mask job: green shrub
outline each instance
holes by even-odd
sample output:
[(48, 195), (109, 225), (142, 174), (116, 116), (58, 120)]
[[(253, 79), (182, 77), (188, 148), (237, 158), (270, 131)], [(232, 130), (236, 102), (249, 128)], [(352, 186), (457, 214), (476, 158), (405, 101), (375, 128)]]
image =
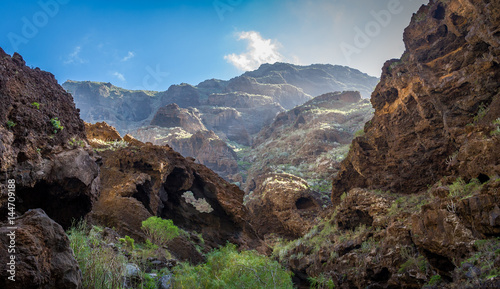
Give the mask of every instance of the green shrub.
[(30, 104), (35, 107), (37, 109), (41, 108), (40, 107), (40, 104), (38, 102), (34, 102)]
[(364, 129), (359, 129), (361, 130), (356, 131), (354, 135), (354, 137), (360, 137), (364, 135), (365, 134)]
[(449, 192), (450, 197), (455, 197), (466, 198), (470, 197), (473, 193), (477, 192), (481, 189), (482, 185), (479, 181), (478, 179), (472, 179), (469, 183), (465, 183), (464, 179), (459, 178), (459, 179), (455, 181), (452, 185), (449, 186), (450, 194)]
[(151, 241), (153, 243), (159, 246), (161, 246), (165, 244), (179, 235), (179, 231), (178, 227), (174, 225), (172, 220), (166, 220), (159, 217), (155, 217), (153, 216), (142, 222), (142, 226), (141, 228), (145, 233)]
[(174, 268), (174, 288), (187, 288), (191, 289), (198, 288), (285, 288), (293, 288), (291, 277), (291, 273), (286, 271), (279, 263), (264, 256), (260, 255), (254, 251), (244, 251), (239, 253), (234, 244), (229, 244), (224, 247), (213, 251), (207, 254), (207, 263), (195, 266), (184, 263)]
[(133, 238), (132, 238), (127, 235), (126, 234), (125, 238), (120, 238), (119, 240), (121, 244), (130, 250), (134, 250), (135, 248), (134, 242), (135, 242)]
[(6, 122), (8, 128), (10, 129), (17, 125), (16, 123), (10, 120), (8, 120), (7, 123)]
[(83, 288), (88, 289), (94, 288), (103, 289), (110, 289), (121, 288), (122, 282), (122, 276), (124, 271), (126, 260), (122, 255), (116, 254), (112, 248), (105, 245), (101, 237), (102, 229), (98, 227), (89, 228), (85, 222), (81, 222), (71, 228), (67, 232), (70, 244), (83, 275)]
[(54, 133), (58, 133), (56, 132), (63, 130), (64, 128), (61, 124), (60, 119), (59, 121), (57, 117), (56, 118), (52, 118), (50, 121), (53, 126), (54, 130)]
[(437, 285), (442, 282), (442, 277), (438, 274), (432, 276), (427, 284), (428, 285), (432, 286)]

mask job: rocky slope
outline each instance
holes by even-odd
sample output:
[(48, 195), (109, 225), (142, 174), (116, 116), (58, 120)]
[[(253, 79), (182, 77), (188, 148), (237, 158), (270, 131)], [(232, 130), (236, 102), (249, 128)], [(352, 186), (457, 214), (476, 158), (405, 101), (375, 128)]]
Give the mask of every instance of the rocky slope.
[(500, 179), (499, 152), (500, 139), (499, 52), (500, 2), (468, 0), (464, 1), (431, 1), (416, 13), (404, 34), (406, 50), (401, 59), (388, 61), (384, 66), (381, 81), (370, 99), (376, 111), (373, 119), (365, 125), (364, 135), (354, 139), (349, 153), (333, 183), (332, 201), (334, 205), (329, 216), (297, 241), (275, 244), (275, 255), (290, 267), (305, 286), (311, 280), (325, 287), (356, 288), (500, 288), (499, 264), (500, 234)]
[(498, 35), (500, 25), (497, 2), (467, 1), (441, 1), (424, 7), (414, 16), (410, 25), (404, 32), (406, 50), (401, 59), (389, 60), (384, 66), (381, 80), (372, 96), (371, 101), (375, 110), (375, 116), (365, 127), (365, 135), (354, 140), (353, 147), (334, 183), (333, 199), (337, 200), (341, 194), (355, 187), (365, 187), (395, 192), (414, 193), (423, 190), (444, 176), (451, 175), (463, 176), (467, 180), (481, 176), (491, 176), (500, 173), (500, 162), (499, 139), (494, 122), (500, 117), (499, 70), (500, 42)]
[[(115, 228), (120, 235), (128, 235), (137, 240), (144, 240), (144, 232), (140, 229), (141, 222), (151, 216), (159, 216), (166, 219), (172, 219), (176, 225), (187, 230), (201, 233), (208, 246), (213, 247), (223, 244), (227, 241), (246, 246), (251, 243), (253, 248), (258, 239), (248, 224), (247, 210), (243, 205), (243, 192), (233, 185), (229, 184), (206, 167), (184, 158), (169, 147), (142, 143), (128, 135), (113, 141), (106, 141), (96, 131), (113, 131), (113, 127), (99, 124), (86, 126), (88, 134), (95, 137), (88, 140), (102, 158), (101, 172), (102, 186), (101, 194), (88, 218), (94, 223)], [(105, 132), (102, 136), (112, 134)]]
[(360, 130), (365, 122), (373, 116), (373, 111), (368, 100), (363, 100), (358, 92), (336, 92), (322, 95), (277, 116), (272, 124), (264, 128), (256, 137), (252, 148), (239, 153), (242, 157), (240, 164), (249, 166), (245, 189), (249, 193), (258, 185), (254, 180), (264, 174), (274, 172), (286, 172), (305, 179), (314, 190), (325, 192), (330, 192), (331, 176), (339, 170), (341, 161), (347, 153), (349, 146), (356, 132)]
[(197, 163), (202, 164), (206, 166), (227, 180), (237, 182), (241, 179), (238, 173), (238, 165), (236, 159), (236, 153), (222, 140), (212, 131), (208, 131), (202, 123), (198, 110), (193, 108), (185, 109), (181, 108), (175, 104), (170, 104), (159, 109), (151, 122), (151, 126), (144, 127), (131, 131), (130, 135), (144, 142), (150, 142), (156, 145), (168, 145), (184, 156), (194, 158)]
[(246, 145), (251, 141), (247, 135), (259, 132), (262, 127), (270, 123), (277, 113), (304, 103), (313, 96), (332, 91), (359, 90), (366, 98), (379, 80), (347, 67), (327, 65), (300, 66), (282, 63), (276, 63), (272, 65), (265, 64), (255, 71), (246, 73), (227, 81), (213, 79), (202, 82), (196, 86), (187, 84), (173, 85), (165, 92), (136, 91), (125, 90), (106, 83), (66, 81), (62, 86), (72, 93), (85, 121), (94, 123), (102, 120), (116, 127), (122, 135), (134, 129), (148, 124), (158, 109), (164, 105), (175, 103), (183, 108), (194, 107), (200, 110), (203, 122), (208, 129), (214, 130), (217, 134)]
[[(83, 123), (70, 95), (60, 87), (52, 74), (36, 69), (29, 69), (20, 55), (15, 53), (12, 58), (0, 49), (0, 119), (0, 179), (3, 191), (8, 179), (14, 179), (16, 183), (16, 211), (20, 214), (30, 209), (41, 208), (53, 219), (65, 228), (71, 225), (71, 219), (84, 217), (92, 208), (92, 204), (99, 196), (99, 169), (91, 149), (85, 146), (86, 137)], [(0, 221), (7, 217), (7, 195), (0, 196)]]

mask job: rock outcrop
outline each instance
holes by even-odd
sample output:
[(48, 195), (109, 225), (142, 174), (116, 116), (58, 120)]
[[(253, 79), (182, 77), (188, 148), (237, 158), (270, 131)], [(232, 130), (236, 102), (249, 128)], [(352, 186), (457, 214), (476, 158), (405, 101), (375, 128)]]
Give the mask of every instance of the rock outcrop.
[[(30, 209), (41, 208), (53, 219), (64, 227), (68, 227), (74, 219), (83, 218), (92, 208), (92, 203), (97, 199), (99, 192), (99, 169), (91, 149), (87, 147), (84, 123), (79, 117), (79, 112), (75, 107), (72, 97), (57, 82), (52, 74), (36, 69), (29, 69), (20, 55), (15, 53), (12, 58), (0, 49), (0, 121), (0, 178), (3, 192), (6, 182), (5, 178), (14, 179), (16, 183), (16, 211), (21, 214)], [(0, 221), (7, 217), (6, 195), (1, 195), (0, 200)]]
[(149, 142), (158, 146), (167, 145), (184, 156), (194, 158), (196, 163), (204, 165), (228, 181), (235, 182), (241, 181), (238, 171), (237, 157), (235, 152), (222, 140), (212, 131), (202, 130), (192, 133), (187, 132), (181, 127), (169, 128), (165, 128), (154, 126), (147, 126), (139, 129), (130, 133), (131, 136), (143, 142)]
[(201, 121), (200, 115), (197, 109), (190, 108), (186, 109), (181, 109), (177, 104), (173, 103), (160, 108), (157, 111), (150, 124), (150, 125), (168, 128), (180, 127), (189, 133), (193, 134), (201, 130), (207, 130)]
[(176, 225), (187, 230), (200, 232), (206, 242), (211, 248), (224, 244), (228, 241), (242, 245), (255, 247), (259, 242), (248, 222), (247, 210), (243, 205), (243, 192), (236, 186), (228, 183), (204, 166), (183, 157), (169, 147), (142, 143), (128, 135), (122, 140), (113, 143), (103, 144), (99, 137), (89, 140), (99, 153), (102, 158), (101, 172), (102, 186), (101, 195), (89, 217), (95, 223), (115, 228), (120, 235), (128, 235), (137, 240), (144, 240), (144, 235), (141, 229), (141, 222), (151, 216), (159, 216), (166, 219), (172, 219)]
[(446, 175), (458, 175), (468, 180), (482, 175), (491, 176), (500, 174), (500, 157), (499, 153), (500, 137), (493, 122), (500, 117), (500, 82), (500, 41), (499, 35), (500, 22), (498, 1), (467, 1), (433, 1), (419, 10), (404, 33), (405, 51), (401, 58), (388, 61), (384, 65), (381, 80), (372, 96), (371, 101), (375, 110), (375, 117), (364, 127), (365, 135), (354, 140), (350, 151), (333, 185), (333, 201), (338, 202), (339, 195), (356, 187), (363, 187), (407, 193), (414, 193), (424, 189)]
[(337, 173), (340, 167), (340, 162), (346, 155), (350, 144), (356, 132), (360, 130), (365, 122), (371, 118), (373, 110), (368, 100), (363, 100), (358, 92), (334, 92), (319, 96), (291, 110), (279, 114), (271, 125), (264, 127), (255, 139), (251, 150), (244, 156), (242, 161), (250, 164), (246, 181), (245, 191), (249, 192), (255, 188), (255, 178), (266, 173), (281, 171), (299, 176), (304, 179), (310, 184), (312, 189), (328, 193), (331, 189), (331, 176)]
[(259, 235), (264, 237), (268, 234), (277, 234), (280, 236), (290, 238), (297, 238), (302, 236), (312, 228), (316, 223), (316, 218), (320, 212), (327, 203), (321, 198), (320, 194), (311, 191), (305, 181), (295, 176), (288, 174), (266, 174), (257, 179), (258, 186), (252, 192), (245, 196), (245, 205), (248, 209), (251, 222)]
[[(0, 261), (3, 265), (0, 274), (0, 287), (16, 289), (59, 288), (78, 289), (82, 288), (82, 275), (70, 245), (69, 240), (62, 227), (47, 216), (43, 210), (34, 208), (15, 220), (15, 229), (9, 229), (13, 225), (6, 223), (0, 223)], [(11, 256), (14, 256), (14, 277), (9, 271), (11, 265), (5, 265), (12, 261)], [(14, 231), (14, 237), (8, 236)], [(15, 280), (8, 280), (12, 275)], [(15, 245), (10, 246), (12, 239)]]

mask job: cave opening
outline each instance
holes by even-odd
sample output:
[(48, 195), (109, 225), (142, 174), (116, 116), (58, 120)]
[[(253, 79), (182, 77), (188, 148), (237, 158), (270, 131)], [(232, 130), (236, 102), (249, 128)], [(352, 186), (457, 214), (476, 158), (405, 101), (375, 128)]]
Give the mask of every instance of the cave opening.
[(295, 203), (296, 207), (298, 210), (302, 210), (311, 209), (316, 207), (316, 205), (312, 199), (304, 197), (300, 197)]

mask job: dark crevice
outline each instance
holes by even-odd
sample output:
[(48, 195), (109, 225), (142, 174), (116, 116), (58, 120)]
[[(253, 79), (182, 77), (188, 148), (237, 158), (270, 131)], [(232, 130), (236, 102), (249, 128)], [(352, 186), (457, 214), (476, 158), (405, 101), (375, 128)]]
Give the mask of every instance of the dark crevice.
[(445, 8), (441, 5), (443, 4), (439, 4), (437, 8), (434, 12), (432, 17), (438, 20), (443, 20), (445, 17)]
[(316, 205), (313, 200), (312, 200), (309, 198), (302, 197), (298, 199), (295, 204), (297, 209), (301, 210), (312, 209), (316, 207)]
[(490, 177), (486, 175), (481, 173), (477, 178), (481, 184), (483, 184), (489, 181), (490, 179)]
[(44, 210), (48, 216), (61, 225), (64, 229), (68, 229), (74, 221), (78, 221), (91, 211), (92, 205), (90, 198), (81, 192), (87, 191), (87, 187), (78, 179), (69, 179), (61, 183), (49, 184), (44, 181), (38, 183), (32, 188), (19, 188), (17, 192), (18, 200), (17, 208), (22, 214), (31, 209), (40, 208)]

